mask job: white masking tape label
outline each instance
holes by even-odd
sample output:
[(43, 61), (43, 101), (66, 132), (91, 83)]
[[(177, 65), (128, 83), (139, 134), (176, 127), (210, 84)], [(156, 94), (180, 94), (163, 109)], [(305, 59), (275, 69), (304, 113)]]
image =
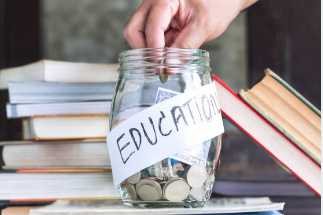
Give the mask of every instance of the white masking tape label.
[(221, 134), (224, 132), (222, 117), (215, 85), (214, 82), (199, 88), (183, 93), (152, 106), (138, 113), (124, 121), (112, 130), (107, 137), (107, 143), (112, 169), (114, 184), (116, 187), (127, 178), (143, 169), (177, 153), (185, 150)]

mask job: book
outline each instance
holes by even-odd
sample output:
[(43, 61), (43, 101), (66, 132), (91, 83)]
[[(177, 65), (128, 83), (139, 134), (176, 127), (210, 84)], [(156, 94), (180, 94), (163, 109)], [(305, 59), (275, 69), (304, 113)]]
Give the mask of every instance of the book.
[(230, 88), (217, 77), (213, 74), (212, 77), (215, 81), (216, 86), (219, 98), (219, 101), (222, 113), (227, 117), (254, 140), (276, 159), (320, 196), (321, 194), (321, 170), (320, 166), (295, 145), (279, 131), (274, 127), (265, 119), (240, 98), (237, 93)]
[(204, 207), (194, 208), (181, 208), (177, 207), (169, 208), (131, 208), (124, 205), (122, 201), (118, 200), (106, 201), (57, 201), (50, 205), (36, 209), (30, 210), (30, 215), (35, 215), (54, 214), (58, 215), (77, 214), (81, 215), (90, 214), (162, 214), (224, 214), (231, 215), (238, 214), (249, 215), (253, 214), (264, 215), (275, 215), (282, 214), (277, 211), (284, 209), (284, 203), (275, 203), (266, 197), (261, 198), (211, 198)]
[(48, 103), (26, 104), (7, 104), (6, 107), (7, 118), (16, 118), (29, 117), (35, 115), (46, 115), (81, 114), (110, 114), (111, 101), (92, 101), (90, 102), (74, 102), (52, 103)]
[(35, 201), (28, 202), (24, 201), (19, 202), (4, 201), (0, 201), (0, 214), (3, 215), (29, 215), (30, 208), (31, 209), (36, 209), (41, 207), (42, 206), (48, 205), (53, 203), (53, 201), (43, 201), (39, 202)]
[(283, 213), (287, 215), (321, 215), (322, 211), (321, 210), (321, 199), (319, 196), (311, 197), (298, 197), (292, 196), (290, 197), (271, 197), (270, 199), (274, 202), (281, 202), (281, 201), (285, 202), (284, 210)]
[(65, 171), (58, 171), (54, 172), (50, 170), (36, 171), (31, 172), (25, 171), (10, 171), (2, 170), (0, 174), (0, 200), (22, 200), (26, 201), (37, 200), (43, 200), (52, 201), (58, 199), (120, 199), (120, 195), (117, 189), (114, 188), (111, 170), (99, 171), (77, 172), (77, 170)]
[(313, 192), (310, 188), (300, 181), (267, 181), (235, 180), (231, 180), (217, 179), (214, 185), (213, 189), (213, 193), (219, 195), (240, 197), (251, 197), (274, 196), (279, 196), (283, 197), (285, 196), (292, 197), (290, 196), (305, 197), (310, 197), (317, 196), (315, 192)]
[(10, 141), (0, 142), (0, 146), (3, 145), (2, 154), (2, 158), (4, 165), (1, 169), (14, 169), (18, 170), (25, 169), (77, 169), (75, 168), (84, 169), (111, 169), (111, 165), (105, 139), (86, 139), (84, 140), (72, 140), (50, 141)]
[(71, 139), (85, 139), (106, 138), (109, 131), (109, 115), (99, 114), (86, 114), (82, 115), (48, 115), (32, 116), (29, 118), (23, 118), (23, 139), (26, 140), (34, 139), (39, 140), (48, 140)]
[(12, 81), (19, 82), (86, 82), (116, 82), (118, 78), (117, 68), (118, 70), (118, 64), (100, 64), (86, 63), (68, 62), (48, 60), (42, 60), (26, 65), (17, 67), (9, 68), (4, 69), (0, 70), (0, 89), (8, 89), (8, 82)]
[(64, 102), (87, 101), (97, 101), (112, 100), (114, 93), (116, 82), (86, 83), (79, 83), (47, 82), (9, 82), (9, 99), (10, 103), (29, 103), (52, 102)]
[(245, 91), (242, 88), (239, 92), (240, 97), (245, 101), (268, 121), (313, 159), (321, 165), (321, 112), (317, 109), (308, 101), (282, 79), (272, 71), (266, 68), (264, 77), (250, 89)]
[(11, 207), (7, 207), (1, 210), (1, 215), (29, 215), (30, 208), (31, 209), (36, 209), (40, 207), (41, 206), (15, 206)]

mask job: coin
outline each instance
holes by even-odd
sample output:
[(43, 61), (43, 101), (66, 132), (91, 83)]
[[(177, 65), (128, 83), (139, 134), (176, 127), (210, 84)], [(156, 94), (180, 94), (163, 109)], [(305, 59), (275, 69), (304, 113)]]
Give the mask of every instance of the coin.
[(128, 183), (132, 184), (136, 184), (141, 178), (141, 174), (142, 173), (138, 172), (128, 178), (127, 181)]
[(195, 164), (191, 166), (188, 171), (187, 174), (186, 178), (188, 183), (192, 188), (196, 188), (202, 186), (206, 180), (207, 176), (207, 172), (205, 167), (203, 165), (199, 164)]
[(165, 184), (163, 192), (166, 199), (170, 201), (181, 201), (187, 198), (190, 192), (190, 187), (184, 179), (180, 178), (176, 178), (169, 181)]
[[(136, 185), (136, 189), (137, 193), (143, 200), (148, 201), (154, 201), (159, 200), (162, 196), (162, 189), (159, 183), (155, 180), (151, 178), (143, 178), (145, 179), (141, 179)], [(156, 191), (155, 193), (154, 188), (157, 192), (158, 196), (155, 196)], [(149, 187), (145, 186), (143, 185), (147, 185), (151, 187)], [(140, 187), (144, 186), (143, 188)], [(154, 189), (151, 188), (152, 186)]]
[(164, 68), (160, 69), (159, 70), (159, 78), (162, 83), (166, 83), (168, 79), (168, 74), (166, 73)]
[(192, 188), (190, 192), (190, 198), (193, 200), (202, 200), (204, 196), (205, 193), (204, 186), (203, 186), (196, 188)]
[(129, 196), (131, 200), (137, 200), (137, 194), (135, 190), (135, 187), (133, 185), (126, 182), (121, 186), (125, 189), (126, 189), (127, 193)]
[(137, 189), (137, 192), (141, 199), (145, 201), (154, 201), (159, 200), (159, 194), (155, 187), (147, 184), (145, 184), (141, 186)]

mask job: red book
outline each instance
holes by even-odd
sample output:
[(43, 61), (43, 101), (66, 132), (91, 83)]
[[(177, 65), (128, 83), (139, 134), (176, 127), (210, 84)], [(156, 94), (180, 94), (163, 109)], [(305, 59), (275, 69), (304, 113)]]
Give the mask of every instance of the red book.
[(217, 77), (213, 74), (212, 77), (215, 81), (222, 113), (227, 117), (261, 146), (276, 159), (320, 196), (321, 196), (321, 169), (319, 165), (310, 158), (279, 131), (274, 127), (265, 119), (255, 111), (246, 103), (230, 88)]

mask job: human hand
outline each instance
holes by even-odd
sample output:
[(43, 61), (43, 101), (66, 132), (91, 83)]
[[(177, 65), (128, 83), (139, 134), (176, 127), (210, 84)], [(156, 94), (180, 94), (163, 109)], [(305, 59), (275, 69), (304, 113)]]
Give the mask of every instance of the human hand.
[(133, 49), (144, 48), (174, 47), (181, 48), (199, 48), (205, 42), (214, 39), (223, 33), (234, 18), (244, 9), (258, 0), (144, 0), (141, 5), (131, 18), (126, 26), (124, 30), (124, 35), (129, 44)]

